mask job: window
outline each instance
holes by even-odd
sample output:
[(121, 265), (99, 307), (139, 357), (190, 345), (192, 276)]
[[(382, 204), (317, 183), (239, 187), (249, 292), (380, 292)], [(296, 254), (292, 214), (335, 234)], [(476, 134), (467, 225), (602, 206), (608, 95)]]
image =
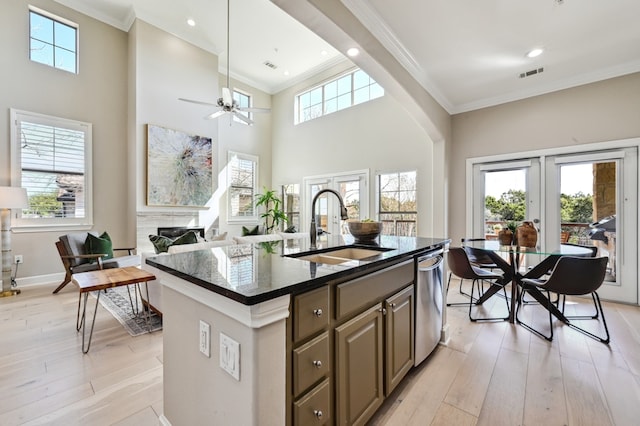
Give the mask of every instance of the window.
[[(251, 102), (251, 96), (241, 92), (234, 90), (233, 93), (233, 99), (237, 106), (241, 108), (250, 108)], [(246, 117), (250, 120), (253, 120), (251, 112), (242, 112), (238, 111), (238, 113)], [(238, 123), (249, 124), (239, 119), (234, 115), (233, 119)]]
[(228, 162), (227, 169), (229, 186), (228, 191), (228, 220), (231, 222), (257, 222), (258, 218), (254, 206), (254, 199), (257, 187), (258, 158), (254, 156), (229, 151), (228, 156)]
[(416, 171), (411, 172), (380, 174), (378, 177), (379, 220), (383, 222), (383, 234), (387, 235), (404, 236), (417, 236), (417, 210), (416, 197), (417, 193), (416, 180)]
[(288, 220), (285, 226), (288, 227), (294, 226), (297, 231), (301, 231), (300, 211), (301, 207), (300, 202), (300, 184), (287, 184), (282, 186), (283, 202), (283, 209)]
[(311, 89), (296, 96), (296, 106), (295, 123), (297, 124), (353, 106), (382, 96), (384, 95), (384, 89), (362, 70), (358, 69), (327, 82), (320, 86)]
[(29, 199), (29, 208), (22, 211), (16, 223), (17, 226), (60, 226), (64, 227), (77, 225), (92, 226), (90, 161), (92, 124), (15, 110), (11, 109), (12, 133), (12, 185), (26, 188)]
[(78, 68), (77, 63), (77, 49), (78, 43), (77, 38), (78, 28), (77, 24), (67, 21), (36, 8), (31, 7), (29, 12), (30, 18), (30, 60), (73, 73), (77, 73)]

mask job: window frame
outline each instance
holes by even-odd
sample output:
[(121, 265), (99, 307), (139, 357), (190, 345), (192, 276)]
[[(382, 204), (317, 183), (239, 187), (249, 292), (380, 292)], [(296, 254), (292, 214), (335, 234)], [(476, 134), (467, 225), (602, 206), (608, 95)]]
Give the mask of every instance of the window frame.
[[(78, 75), (79, 73), (79, 42), (80, 34), (79, 25), (74, 22), (53, 14), (44, 10), (31, 5), (29, 5), (29, 36), (29, 60), (32, 62), (47, 66), (56, 69)], [(54, 25), (57, 23), (72, 28), (75, 32), (75, 51), (71, 52), (66, 48), (56, 44), (55, 37), (50, 45), (53, 47), (53, 65), (36, 60), (32, 58), (32, 54), (31, 43), (34, 38), (32, 33), (31, 20), (32, 14), (38, 15), (46, 19), (53, 21)], [(55, 56), (55, 48), (62, 49), (73, 54), (74, 58), (74, 67), (73, 71), (56, 65)], [(42, 43), (50, 44), (38, 39), (35, 39)]]
[(11, 186), (22, 187), (22, 168), (21, 155), (22, 145), (19, 130), (20, 122), (26, 121), (49, 126), (70, 129), (84, 132), (84, 212), (84, 217), (56, 218), (22, 218), (22, 210), (15, 209), (12, 224), (12, 229), (18, 232), (35, 232), (52, 230), (66, 230), (89, 229), (93, 228), (93, 199), (92, 168), (92, 124), (85, 122), (14, 109), (10, 110), (11, 130), (10, 134), (11, 164)]
[[(418, 213), (417, 209), (418, 197), (418, 174), (417, 170), (406, 170), (402, 171), (376, 172), (376, 211), (378, 220), (385, 222), (382, 217), (383, 214), (412, 215), (415, 216), (413, 231), (410, 236), (418, 236)], [(382, 199), (381, 176), (408, 174), (406, 173), (414, 173), (415, 185), (414, 192), (416, 207), (416, 211), (404, 211), (400, 210), (396, 211), (382, 211), (382, 207), (381, 205)], [(397, 222), (394, 220), (393, 224), (394, 232), (393, 234), (384, 234), (387, 235), (397, 235)], [(384, 233), (384, 228), (388, 228), (383, 225), (383, 235)]]
[[(238, 101), (238, 106), (241, 108), (251, 108), (252, 106), (253, 97), (248, 93), (234, 88), (232, 91), (232, 98), (235, 102), (235, 96), (236, 94), (241, 97), (247, 97), (247, 106), (241, 106)], [(238, 111), (238, 113), (243, 115), (249, 119), (253, 121), (253, 113), (249, 111)], [(249, 126), (250, 124), (246, 122), (239, 119), (234, 115), (233, 118), (234, 122), (241, 123)]]
[[(362, 69), (356, 67), (348, 70), (300, 92), (294, 96), (294, 125), (296, 125), (313, 120), (317, 118), (337, 112), (385, 96), (384, 88)], [(303, 118), (301, 97), (312, 93), (320, 88), (321, 93), (321, 98), (319, 102), (310, 103), (309, 108), (319, 105), (321, 110), (319, 115), (305, 119)], [(368, 99), (355, 103), (356, 91), (368, 86), (369, 90), (374, 85), (378, 86), (382, 91), (381, 95), (372, 98), (370, 91)], [(355, 74), (359, 72), (364, 73), (370, 80), (368, 85), (355, 89)], [(348, 76), (350, 77), (350, 90), (341, 93), (339, 87), (340, 81)], [(331, 84), (336, 84), (336, 94), (329, 99), (326, 94), (327, 89)], [(341, 107), (339, 105), (339, 99), (349, 93), (350, 100), (348, 105)], [(336, 99), (336, 108), (327, 112), (327, 102)]]
[(250, 161), (254, 163), (254, 169), (252, 193), (252, 204), (255, 200), (255, 197), (258, 192), (259, 161), (259, 157), (253, 155), (241, 153), (229, 150), (227, 156), (227, 223), (244, 224), (255, 224), (259, 222), (258, 210), (253, 203), (253, 215), (249, 216), (232, 216), (232, 199), (231, 195), (232, 181), (232, 162), (235, 157), (242, 160)]

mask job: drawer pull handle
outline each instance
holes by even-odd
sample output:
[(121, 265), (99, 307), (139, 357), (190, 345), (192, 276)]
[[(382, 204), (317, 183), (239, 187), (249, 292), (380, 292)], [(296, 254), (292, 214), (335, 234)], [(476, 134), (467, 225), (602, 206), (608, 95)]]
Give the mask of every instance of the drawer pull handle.
[(323, 314), (323, 310), (320, 308), (313, 310), (313, 314), (317, 317), (321, 317)]
[(383, 314), (381, 315), (386, 315), (387, 311), (386, 308), (381, 308), (377, 310)]
[(314, 366), (319, 369), (322, 368), (322, 361), (318, 360), (314, 360), (313, 363)]
[(321, 419), (323, 416), (323, 412), (320, 410), (314, 410), (313, 413), (317, 419)]
[(396, 306), (396, 304), (394, 303), (390, 303), (390, 307), (393, 308), (397, 307)]

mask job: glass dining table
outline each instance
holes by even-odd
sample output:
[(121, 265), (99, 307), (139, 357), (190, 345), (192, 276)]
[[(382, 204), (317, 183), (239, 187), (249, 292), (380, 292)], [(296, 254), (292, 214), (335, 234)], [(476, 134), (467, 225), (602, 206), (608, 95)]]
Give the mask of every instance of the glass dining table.
[[(480, 251), (487, 254), (503, 272), (503, 284), (511, 283), (510, 311), (508, 319), (510, 323), (514, 323), (516, 305), (519, 295), (519, 286), (523, 278), (538, 278), (551, 271), (561, 256), (577, 256), (582, 257), (591, 256), (592, 250), (586, 247), (568, 244), (563, 244), (553, 247), (531, 247), (509, 246), (501, 245), (497, 240), (469, 240), (463, 242), (462, 246), (474, 251)], [(553, 315), (563, 322), (568, 322), (567, 318), (553, 305), (549, 306), (547, 297), (539, 289), (527, 290), (533, 298), (543, 306), (548, 307)], [(492, 286), (489, 291), (485, 291), (476, 303), (480, 305), (497, 291), (502, 286)]]

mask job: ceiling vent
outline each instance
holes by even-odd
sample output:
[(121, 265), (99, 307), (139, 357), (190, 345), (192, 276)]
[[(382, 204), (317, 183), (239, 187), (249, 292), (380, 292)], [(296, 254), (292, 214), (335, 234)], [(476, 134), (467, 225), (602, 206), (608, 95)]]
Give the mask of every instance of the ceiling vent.
[(269, 61), (265, 61), (263, 64), (268, 67), (272, 69), (277, 69), (278, 67), (278, 66), (274, 64)]
[(519, 78), (524, 78), (529, 77), (542, 73), (544, 70), (544, 68), (540, 67), (542, 68), (539, 68), (527, 71), (519, 74)]

